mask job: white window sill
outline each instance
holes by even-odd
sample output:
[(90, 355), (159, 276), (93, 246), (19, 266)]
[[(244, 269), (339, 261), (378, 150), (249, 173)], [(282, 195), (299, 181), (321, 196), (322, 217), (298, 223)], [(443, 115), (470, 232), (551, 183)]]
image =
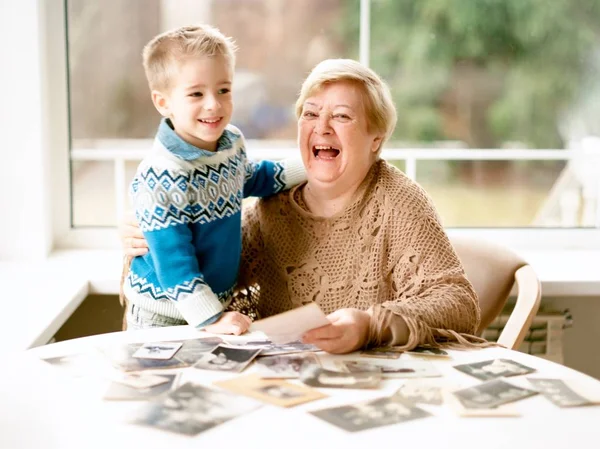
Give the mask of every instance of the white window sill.
[[(13, 349), (20, 350), (46, 344), (89, 294), (118, 294), (122, 263), (122, 253), (117, 250), (106, 251), (96, 250), (70, 250), (54, 252), (46, 261), (35, 263), (0, 262), (0, 283), (3, 287), (5, 317), (0, 331), (4, 340), (10, 342)], [(578, 296), (600, 299), (600, 251), (568, 250), (527, 250), (518, 252), (533, 266), (541, 280), (543, 297), (561, 297)]]

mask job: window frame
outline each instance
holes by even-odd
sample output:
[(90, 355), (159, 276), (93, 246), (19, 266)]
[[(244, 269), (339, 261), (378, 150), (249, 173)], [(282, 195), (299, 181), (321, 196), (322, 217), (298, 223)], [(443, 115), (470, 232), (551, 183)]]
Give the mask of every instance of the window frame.
[[(48, 159), (51, 169), (51, 175), (44, 180), (46, 191), (52, 192), (50, 196), (52, 248), (56, 250), (63, 249), (119, 249), (118, 228), (80, 228), (72, 227), (72, 217), (71, 152), (69, 122), (68, 49), (67, 34), (67, 7), (66, 0), (48, 0), (39, 3), (41, 36), (40, 43), (43, 61), (40, 76), (44, 98), (42, 111), (48, 145)], [(573, 250), (600, 250), (600, 228), (447, 228), (448, 235), (464, 235), (494, 241), (516, 249)], [(368, 65), (369, 61), (369, 30), (370, 0), (360, 0), (361, 7), (359, 47), (360, 61)]]

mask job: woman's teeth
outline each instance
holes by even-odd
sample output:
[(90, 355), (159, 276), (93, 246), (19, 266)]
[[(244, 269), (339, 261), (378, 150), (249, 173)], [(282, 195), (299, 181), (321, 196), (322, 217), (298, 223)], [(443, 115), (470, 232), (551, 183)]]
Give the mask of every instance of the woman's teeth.
[(315, 157), (322, 158), (332, 159), (338, 156), (340, 152), (340, 150), (330, 146), (317, 146), (313, 147), (313, 153)]

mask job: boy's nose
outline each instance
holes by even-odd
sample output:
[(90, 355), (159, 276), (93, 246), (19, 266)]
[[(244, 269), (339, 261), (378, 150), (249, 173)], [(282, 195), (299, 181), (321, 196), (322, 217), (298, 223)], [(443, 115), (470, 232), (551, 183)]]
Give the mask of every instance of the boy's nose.
[(208, 95), (206, 98), (205, 104), (205, 108), (210, 110), (219, 108), (220, 104), (216, 96), (212, 95)]

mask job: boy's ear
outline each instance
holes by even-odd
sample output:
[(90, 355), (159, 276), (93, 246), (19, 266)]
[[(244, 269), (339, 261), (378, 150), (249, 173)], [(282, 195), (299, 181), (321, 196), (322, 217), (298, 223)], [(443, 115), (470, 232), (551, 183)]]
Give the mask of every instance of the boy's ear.
[(154, 89), (151, 93), (151, 97), (154, 105), (160, 114), (165, 117), (168, 117), (170, 114), (168, 98), (161, 92)]

